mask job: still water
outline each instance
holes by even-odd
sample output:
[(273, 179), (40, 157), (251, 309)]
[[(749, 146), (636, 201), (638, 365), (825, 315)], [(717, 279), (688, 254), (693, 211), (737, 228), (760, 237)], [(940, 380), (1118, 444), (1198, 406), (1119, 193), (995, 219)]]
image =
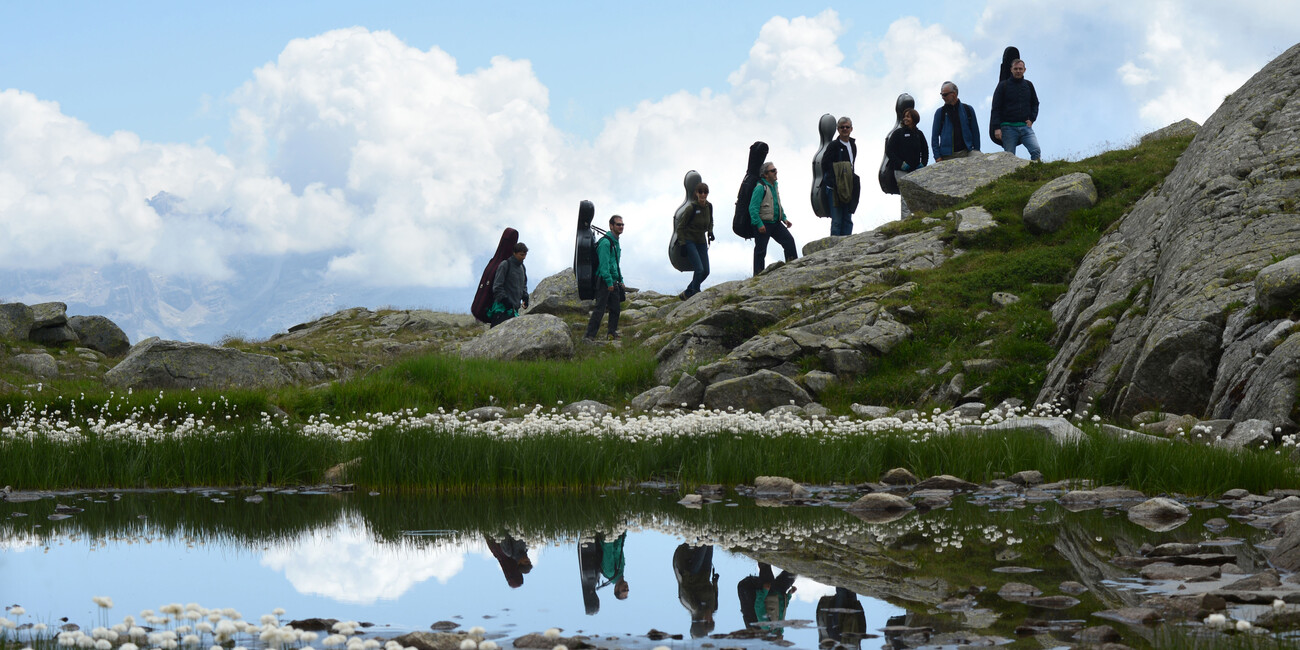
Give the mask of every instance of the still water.
[[(837, 506), (834, 493), (809, 506), (771, 507), (734, 495), (694, 509), (676, 504), (677, 496), (637, 490), (537, 497), (453, 497), (253, 491), (64, 494), (21, 503), (0, 503), (0, 602), (26, 608), (25, 622), (75, 622), (87, 628), (174, 602), (236, 608), (249, 620), (283, 607), (282, 621), (317, 617), (373, 623), (367, 634), (387, 638), (449, 620), (466, 629), (479, 625), (509, 648), (508, 639), (554, 627), (568, 635), (586, 634), (605, 647), (758, 647), (772, 644), (812, 649), (835, 641), (846, 647), (903, 647), (892, 638), (909, 625), (993, 643), (1009, 643), (1024, 620), (1054, 620), (1074, 629), (1095, 610), (1138, 602), (1143, 587), (1105, 562), (1144, 543), (1239, 539), (1258, 534), (1243, 526), (1213, 534), (1194, 521), (1176, 531), (1153, 533), (1102, 510), (1072, 514), (1052, 502), (1015, 508), (958, 500), (950, 508), (910, 514), (894, 521), (865, 522)], [(1031, 611), (996, 597), (999, 586), (1014, 579), (1053, 595), (1064, 581), (1079, 581), (1090, 588), (1073, 608)], [(777, 622), (762, 639), (718, 639), (765, 617)], [(1231, 544), (1246, 568), (1260, 561), (1248, 544)], [(112, 596), (113, 611), (104, 613), (90, 599)], [(652, 629), (676, 636), (651, 642)]]

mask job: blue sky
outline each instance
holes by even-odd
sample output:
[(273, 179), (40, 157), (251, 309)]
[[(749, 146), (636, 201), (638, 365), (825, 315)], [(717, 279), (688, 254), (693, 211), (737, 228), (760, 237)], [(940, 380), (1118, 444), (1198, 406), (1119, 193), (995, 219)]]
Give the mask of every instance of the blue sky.
[[(1132, 142), (1138, 135), (1185, 117), (1203, 122), (1229, 93), (1293, 43), (1300, 30), (1300, 4), (1272, 1), (1232, 5), (1209, 1), (986, 2), (901, 3), (768, 3), (437, 2), (7, 3), (0, 5), (0, 271), (0, 296), (26, 301), (63, 300), (112, 311), (111, 291), (78, 291), (14, 278), (89, 277), (107, 269), (132, 269), (154, 279), (232, 287), (272, 263), (277, 278), (292, 276), (313, 300), (245, 327), (250, 334), (265, 334), (331, 307), (376, 306), (367, 300), (465, 311), (471, 289), (502, 228), (515, 226), (529, 245), (531, 281), (563, 270), (572, 260), (572, 225), (580, 199), (595, 201), (600, 221), (616, 211), (627, 218), (625, 274), (637, 286), (676, 294), (690, 279), (668, 266), (669, 216), (682, 198), (681, 178), (694, 168), (712, 185), (719, 217), (728, 217), (750, 142), (766, 140), (783, 172), (782, 189), (799, 245), (827, 235), (829, 222), (813, 217), (805, 199), (819, 116), (826, 112), (854, 117), (866, 190), (855, 221), (860, 232), (898, 217), (898, 199), (875, 191), (872, 181), (898, 93), (914, 94), (927, 132), (942, 80), (953, 80), (985, 121), (1003, 47), (1019, 46), (1043, 104), (1036, 128), (1046, 159), (1081, 157)], [(708, 284), (747, 276), (750, 249), (720, 220)], [(183, 333), (177, 323), (213, 318), (221, 305), (176, 306), (172, 325), (138, 324), (132, 335)]]

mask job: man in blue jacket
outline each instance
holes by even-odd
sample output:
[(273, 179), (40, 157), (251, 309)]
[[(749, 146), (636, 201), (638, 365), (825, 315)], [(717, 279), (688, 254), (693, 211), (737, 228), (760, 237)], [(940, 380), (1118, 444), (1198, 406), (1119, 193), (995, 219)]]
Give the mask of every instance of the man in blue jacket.
[(998, 85), (992, 97), (991, 122), (995, 128), (994, 135), (1002, 140), (1002, 145), (1005, 151), (1014, 153), (1018, 145), (1024, 144), (1033, 161), (1041, 161), (1041, 150), (1032, 127), (1038, 116), (1039, 102), (1033, 83), (1024, 78), (1026, 67), (1022, 59), (1015, 59), (1011, 66), (1011, 76)]
[(934, 116), (930, 141), (935, 162), (951, 158), (959, 158), (967, 156), (972, 151), (980, 151), (979, 129), (975, 113), (970, 105), (960, 102), (958, 95), (958, 88), (952, 81), (942, 83), (941, 94), (944, 104), (937, 109)]

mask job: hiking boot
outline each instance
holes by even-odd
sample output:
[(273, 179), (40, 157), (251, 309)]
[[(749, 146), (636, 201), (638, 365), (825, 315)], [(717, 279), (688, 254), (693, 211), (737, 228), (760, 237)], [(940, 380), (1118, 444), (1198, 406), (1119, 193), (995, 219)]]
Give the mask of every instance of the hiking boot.
[(621, 334), (617, 332), (611, 332), (609, 335), (610, 340), (616, 341), (621, 340)]
[(598, 343), (597, 339), (591, 336), (584, 336), (581, 341), (585, 344), (594, 344)]

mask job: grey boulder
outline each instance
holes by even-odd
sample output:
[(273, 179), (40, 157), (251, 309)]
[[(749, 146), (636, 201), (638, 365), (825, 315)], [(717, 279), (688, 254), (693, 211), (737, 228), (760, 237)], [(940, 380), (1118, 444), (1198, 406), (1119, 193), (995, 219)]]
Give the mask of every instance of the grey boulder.
[(461, 345), (460, 353), (463, 358), (481, 358), (505, 360), (569, 359), (574, 355), (574, 346), (567, 326), (563, 320), (556, 316), (547, 314), (526, 314), (506, 321), (476, 338)]
[(275, 357), (246, 353), (233, 349), (216, 347), (204, 344), (163, 340), (154, 337), (137, 344), (120, 363), (105, 374), (105, 382), (113, 387), (141, 389), (236, 388), (272, 388), (292, 383), (292, 375)]
[(725, 410), (729, 408), (760, 413), (764, 413), (777, 406), (793, 403), (799, 407), (807, 404), (813, 400), (805, 390), (792, 380), (778, 373), (768, 370), (761, 370), (747, 376), (724, 380), (708, 386), (704, 393), (704, 404), (711, 409)]
[(1033, 193), (1023, 211), (1022, 218), (1027, 228), (1036, 233), (1054, 233), (1062, 227), (1071, 213), (1095, 205), (1098, 199), (1098, 194), (1092, 179), (1088, 174), (1079, 172), (1059, 177), (1046, 183)]
[(979, 189), (1024, 166), (1029, 165), (1030, 161), (1018, 158), (1014, 154), (1003, 152), (988, 154), (973, 151), (969, 157), (945, 160), (920, 169), (899, 178), (899, 189), (906, 204), (913, 212), (925, 212), (955, 205)]

